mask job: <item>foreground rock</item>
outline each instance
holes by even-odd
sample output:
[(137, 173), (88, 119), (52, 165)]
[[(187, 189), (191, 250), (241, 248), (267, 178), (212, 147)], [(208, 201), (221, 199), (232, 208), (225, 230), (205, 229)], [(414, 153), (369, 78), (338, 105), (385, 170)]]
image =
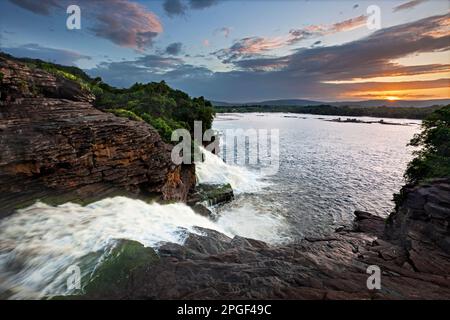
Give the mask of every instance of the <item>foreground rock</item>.
[[(450, 209), (450, 180), (441, 180), (425, 186), (404, 190), (405, 202), (393, 216), (387, 228), (383, 219), (364, 212), (356, 212), (354, 227), (350, 230), (341, 230), (326, 238), (306, 239), (298, 243), (281, 246), (271, 246), (263, 242), (239, 237), (231, 238), (212, 230), (200, 229), (203, 235), (191, 234), (183, 246), (170, 243), (163, 245), (159, 250), (159, 260), (153, 258), (130, 273), (127, 283), (119, 290), (88, 293), (80, 298), (149, 299), (419, 299), (450, 299), (450, 256), (448, 250)], [(381, 270), (381, 290), (369, 290), (366, 285), (368, 277), (367, 267), (376, 264)]]
[(187, 203), (195, 212), (199, 214), (207, 217), (214, 218), (212, 211), (207, 207), (221, 205), (231, 201), (234, 199), (234, 193), (232, 188), (230, 184), (224, 184), (220, 185), (216, 184), (198, 184), (192, 191), (187, 199)]
[(153, 196), (167, 200), (186, 201), (188, 192), (195, 184), (194, 168), (189, 166), (183, 167), (173, 165), (170, 156), (171, 147), (162, 141), (156, 130), (143, 122), (130, 120), (97, 110), (90, 104), (95, 97), (77, 83), (38, 69), (30, 69), (24, 64), (0, 57), (1, 86), (0, 119), (0, 218), (18, 208), (29, 205), (38, 198), (62, 202), (71, 201), (82, 202), (120, 193)]

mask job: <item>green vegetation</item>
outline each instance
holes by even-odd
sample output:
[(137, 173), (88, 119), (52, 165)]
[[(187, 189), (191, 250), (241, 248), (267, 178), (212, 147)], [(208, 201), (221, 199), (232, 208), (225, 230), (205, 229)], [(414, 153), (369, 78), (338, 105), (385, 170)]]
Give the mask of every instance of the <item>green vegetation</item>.
[(137, 83), (126, 89), (116, 88), (104, 83), (100, 77), (92, 78), (79, 68), (51, 63), (36, 59), (16, 58), (1, 52), (0, 55), (13, 60), (17, 60), (27, 64), (31, 68), (39, 68), (60, 77), (76, 82), (84, 89), (95, 95), (95, 106), (102, 110), (113, 113), (117, 116), (124, 117), (138, 121), (144, 121), (153, 126), (166, 142), (170, 142), (172, 131), (179, 128), (186, 129), (193, 134), (194, 121), (202, 121), (203, 130), (210, 129), (215, 113), (212, 104), (203, 97), (193, 98), (181, 91), (172, 89), (163, 81), (157, 83), (153, 82), (145, 84)]
[(30, 69), (38, 68), (53, 74), (78, 83), (84, 89), (93, 92), (97, 86), (96, 79), (93, 79), (86, 74), (85, 72), (78, 68), (73, 66), (67, 66), (46, 62), (38, 59), (22, 58), (18, 59), (7, 54), (1, 53), (1, 55), (11, 59), (17, 60), (27, 64)]
[(139, 116), (137, 115), (133, 112), (129, 110), (123, 109), (117, 108), (119, 109), (112, 109), (106, 110), (114, 114), (119, 117), (123, 117), (127, 118), (131, 120), (138, 121), (143, 121), (143, 119)]
[(216, 113), (251, 112), (283, 112), (303, 114), (326, 115), (355, 117), (353, 116), (366, 116), (382, 118), (394, 118), (417, 119), (424, 119), (434, 111), (440, 109), (442, 106), (433, 106), (424, 108), (404, 107), (388, 107), (384, 106), (376, 107), (360, 107), (338, 106), (325, 105), (311, 106), (272, 106), (250, 105), (252, 106), (215, 107)]
[[(407, 195), (406, 191), (408, 186), (412, 186), (427, 182), (433, 179), (450, 177), (450, 105), (447, 105), (429, 115), (422, 123), (422, 131), (414, 136), (408, 145), (421, 148), (414, 152), (415, 157), (410, 162), (407, 167), (404, 176), (408, 184), (400, 189), (399, 193), (394, 194), (395, 210), (396, 212), (405, 200)], [(388, 218), (388, 223), (392, 221)]]
[(421, 149), (415, 152), (415, 157), (408, 165), (405, 176), (408, 183), (415, 184), (435, 178), (444, 177), (450, 177), (450, 105), (435, 111), (426, 118), (422, 124), (422, 131), (414, 136), (410, 143), (411, 146), (421, 147)]
[(172, 90), (163, 80), (162, 82), (143, 84), (137, 83), (127, 89), (118, 89), (104, 86), (100, 88), (103, 90), (96, 95), (97, 98), (95, 104), (99, 109), (107, 109), (119, 116), (131, 117), (134, 119), (141, 119), (157, 129), (165, 141), (170, 141), (172, 130), (183, 128), (193, 133), (194, 121), (202, 121), (204, 130), (211, 128), (214, 115), (214, 109), (211, 103), (202, 97), (196, 98), (191, 98), (185, 93), (179, 90)]

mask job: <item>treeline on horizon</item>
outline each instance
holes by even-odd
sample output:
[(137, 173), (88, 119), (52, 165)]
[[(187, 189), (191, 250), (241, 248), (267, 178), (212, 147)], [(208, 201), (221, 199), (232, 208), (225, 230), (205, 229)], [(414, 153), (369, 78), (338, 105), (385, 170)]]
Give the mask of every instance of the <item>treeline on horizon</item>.
[(215, 109), (216, 113), (240, 113), (263, 112), (279, 112), (303, 114), (324, 115), (350, 117), (366, 116), (370, 117), (385, 118), (424, 119), (437, 110), (441, 109), (443, 106), (417, 107), (388, 107), (384, 106), (376, 107), (332, 106), (333, 105), (325, 105), (307, 106), (279, 106), (257, 105), (233, 106), (216, 106)]
[(159, 133), (164, 141), (170, 142), (172, 133), (176, 129), (186, 129), (193, 134), (194, 121), (202, 121), (203, 130), (210, 129), (214, 118), (215, 112), (211, 103), (203, 97), (193, 98), (183, 91), (173, 89), (163, 81), (146, 83), (148, 84), (136, 83), (128, 88), (116, 88), (104, 82), (100, 77), (92, 78), (81, 69), (73, 66), (65, 66), (36, 59), (24, 58), (17, 58), (0, 51), (0, 56), (27, 64), (31, 69), (38, 68), (53, 74), (76, 82), (85, 90), (95, 95), (94, 106), (99, 109), (133, 120), (146, 122), (155, 128)]

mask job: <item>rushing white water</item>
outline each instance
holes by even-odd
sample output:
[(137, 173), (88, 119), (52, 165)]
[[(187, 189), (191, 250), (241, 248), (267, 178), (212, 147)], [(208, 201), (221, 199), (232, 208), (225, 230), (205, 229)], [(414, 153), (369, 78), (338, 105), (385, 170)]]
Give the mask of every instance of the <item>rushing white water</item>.
[(146, 246), (156, 247), (163, 242), (183, 243), (187, 232), (198, 233), (195, 226), (213, 229), (232, 236), (209, 219), (194, 213), (191, 208), (183, 204), (171, 204), (167, 205), (151, 204), (123, 197), (116, 197), (102, 200), (84, 207), (70, 203), (55, 207), (39, 203), (22, 210), (0, 222), (0, 296), (7, 288), (14, 293), (12, 298), (20, 298), (29, 297), (38, 298), (48, 294), (63, 293), (63, 286), (67, 268), (89, 253), (104, 251), (116, 239), (126, 239), (138, 241)]
[[(13, 299), (36, 298), (67, 293), (66, 286), (68, 268), (73, 265), (83, 265), (82, 275), (90, 274), (105, 252), (118, 239), (125, 239), (137, 241), (148, 247), (158, 248), (164, 242), (183, 244), (188, 233), (199, 233), (195, 226), (216, 230), (231, 237), (236, 235), (276, 243), (281, 241), (277, 231), (285, 226), (282, 218), (259, 211), (250, 206), (222, 212), (216, 222), (197, 214), (189, 207), (182, 203), (163, 205), (155, 203), (149, 204), (143, 201), (121, 197), (115, 197), (102, 200), (83, 207), (77, 204), (67, 203), (56, 207), (39, 202), (27, 208), (20, 210), (11, 216), (0, 221), (0, 297)], [(257, 174), (244, 168), (226, 164), (217, 156), (203, 149), (206, 161), (197, 165), (198, 182), (208, 184), (222, 184), (229, 183), (237, 194), (252, 193), (262, 189), (267, 184), (260, 180)]]
[(283, 236), (282, 232), (287, 229), (286, 221), (282, 216), (268, 212), (262, 212), (251, 205), (244, 205), (237, 208), (230, 208), (221, 213), (218, 219), (217, 223), (225, 232), (238, 235), (244, 235), (248, 238), (264, 240), (266, 242), (276, 244), (289, 240), (287, 237)]
[[(227, 206), (219, 212), (217, 224), (220, 228), (231, 234), (243, 236), (276, 244), (288, 240), (284, 233), (288, 228), (285, 218), (278, 214), (272, 214), (270, 211), (262, 210), (249, 203), (240, 207)], [(271, 185), (267, 182), (262, 180), (263, 176), (245, 167), (241, 167), (225, 163), (220, 157), (202, 148), (204, 155), (204, 161), (196, 165), (196, 172), (199, 183), (206, 184), (230, 184), (237, 198), (241, 198), (246, 194), (261, 193), (263, 189)], [(218, 208), (210, 208), (214, 210)]]
[(204, 161), (196, 164), (196, 174), (199, 183), (208, 184), (230, 184), (235, 193), (247, 193), (258, 192), (269, 184), (261, 180), (261, 176), (256, 173), (246, 168), (228, 164), (223, 161), (220, 157), (202, 148), (201, 149), (204, 154)]
[[(0, 221), (0, 296), (14, 299), (31, 298), (40, 298), (50, 295), (66, 293), (67, 268), (78, 263), (93, 253), (98, 253), (89, 267), (82, 271), (83, 275), (92, 271), (102, 254), (117, 239), (135, 240), (146, 246), (157, 248), (163, 242), (183, 243), (188, 233), (199, 233), (195, 226), (216, 230), (231, 237), (238, 235), (276, 243), (274, 232), (281, 222), (274, 217), (266, 219), (258, 212), (242, 209), (232, 213), (229, 217), (220, 218), (215, 222), (197, 214), (189, 207), (181, 203), (164, 205), (121, 197), (115, 197), (102, 200), (86, 206), (69, 203), (55, 207), (39, 202)], [(206, 161), (198, 167), (199, 179), (202, 183), (230, 183), (237, 192), (245, 192), (261, 188), (263, 184), (258, 181), (256, 175), (242, 168), (227, 165), (218, 157), (206, 151)]]

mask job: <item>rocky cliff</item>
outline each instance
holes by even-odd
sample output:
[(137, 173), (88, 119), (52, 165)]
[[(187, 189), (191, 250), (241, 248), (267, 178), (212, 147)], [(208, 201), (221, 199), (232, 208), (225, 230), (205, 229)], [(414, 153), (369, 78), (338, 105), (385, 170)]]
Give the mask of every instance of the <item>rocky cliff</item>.
[[(308, 238), (300, 242), (279, 246), (272, 246), (260, 241), (236, 237), (232, 239), (215, 231), (202, 229), (203, 236), (190, 234), (184, 245), (168, 243), (160, 248), (157, 255), (135, 268), (130, 267), (126, 279), (116, 279), (123, 283), (119, 288), (113, 283), (95, 283), (95, 288), (104, 288), (100, 290), (90, 290), (81, 298), (160, 299), (420, 299), (450, 299), (450, 255), (448, 251), (450, 236), (450, 180), (440, 180), (417, 187), (404, 189), (404, 203), (391, 217), (388, 222), (381, 218), (364, 212), (357, 212), (353, 228), (349, 230), (340, 230), (325, 238)], [(377, 265), (381, 272), (380, 289), (369, 290), (367, 286), (367, 267)], [(149, 255), (153, 249), (141, 247), (142, 255)]]
[(189, 190), (195, 185), (195, 177), (194, 168), (189, 166), (175, 166), (172, 162), (170, 156), (171, 147), (162, 141), (157, 132), (146, 123), (117, 117), (94, 108), (92, 104), (94, 97), (82, 84), (39, 69), (30, 67), (23, 63), (0, 57), (0, 205), (0, 217), (10, 214), (15, 208), (27, 205), (39, 198), (52, 202), (78, 201), (83, 202), (115, 194), (155, 196), (167, 200), (176, 200), (185, 201)]

